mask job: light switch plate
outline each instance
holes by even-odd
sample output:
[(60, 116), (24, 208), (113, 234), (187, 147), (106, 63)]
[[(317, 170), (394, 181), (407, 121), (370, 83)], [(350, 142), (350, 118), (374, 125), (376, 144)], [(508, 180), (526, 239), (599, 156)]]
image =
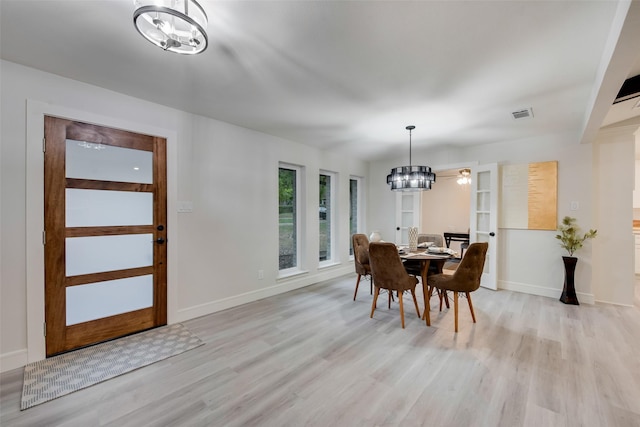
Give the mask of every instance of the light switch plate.
[(193, 202), (191, 201), (178, 201), (178, 212), (181, 213), (189, 213), (193, 212)]

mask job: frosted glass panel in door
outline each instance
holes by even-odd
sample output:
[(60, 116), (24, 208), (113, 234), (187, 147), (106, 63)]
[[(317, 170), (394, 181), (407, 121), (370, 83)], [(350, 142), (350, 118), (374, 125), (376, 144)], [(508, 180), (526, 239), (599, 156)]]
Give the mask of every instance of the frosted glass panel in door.
[(490, 191), (491, 187), (490, 174), (489, 172), (479, 172), (477, 175), (478, 184), (477, 189), (480, 190)]
[[(491, 274), (492, 270), (491, 269), (492, 262), (490, 260), (491, 255), (491, 251), (487, 251), (485, 261), (483, 272), (487, 274)], [(490, 238), (488, 234), (479, 234), (477, 237), (477, 241), (480, 242), (486, 242), (490, 244), (491, 246)]]
[(66, 322), (67, 326), (149, 307), (153, 306), (153, 275), (140, 276), (68, 287), (66, 291)]
[(99, 236), (66, 238), (66, 275), (71, 276), (140, 267), (151, 266), (153, 262), (153, 234), (133, 234), (131, 235)]
[(480, 233), (484, 232), (484, 234), (488, 234), (490, 225), (490, 216), (489, 212), (485, 213), (478, 212), (477, 215), (477, 225), (476, 223), (478, 233)]
[(104, 226), (145, 225), (153, 225), (153, 193), (145, 192), (91, 190), (67, 188), (65, 192), (66, 206), (66, 227)]
[(106, 181), (141, 183), (153, 183), (153, 152), (73, 140), (66, 140), (66, 153), (65, 157), (66, 177)]
[(479, 190), (477, 194), (477, 205), (476, 207), (478, 211), (482, 212), (486, 212), (490, 211), (490, 200), (491, 194), (489, 191), (483, 190)]
[(409, 194), (402, 194), (402, 209), (403, 211), (407, 210), (409, 211), (413, 211), (414, 207), (414, 197), (413, 193)]

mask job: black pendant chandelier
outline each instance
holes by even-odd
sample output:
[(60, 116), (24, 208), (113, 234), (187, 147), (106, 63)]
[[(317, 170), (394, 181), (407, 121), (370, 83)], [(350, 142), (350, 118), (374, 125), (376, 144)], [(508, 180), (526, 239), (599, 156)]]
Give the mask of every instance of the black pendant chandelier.
[(404, 166), (393, 168), (387, 178), (387, 184), (391, 184), (391, 190), (398, 191), (417, 191), (430, 190), (432, 185), (436, 180), (436, 174), (431, 172), (431, 168), (427, 166), (413, 166), (411, 163), (411, 132), (416, 127), (411, 125), (406, 127), (410, 134), (409, 161), (409, 166)]

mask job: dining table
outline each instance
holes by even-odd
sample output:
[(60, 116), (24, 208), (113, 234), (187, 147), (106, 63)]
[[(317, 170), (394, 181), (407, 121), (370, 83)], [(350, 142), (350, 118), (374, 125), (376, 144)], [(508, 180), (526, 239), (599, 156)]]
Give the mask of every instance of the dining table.
[(427, 326), (431, 326), (430, 315), (430, 306), (429, 301), (433, 290), (428, 284), (429, 268), (431, 264), (435, 265), (436, 274), (441, 274), (443, 271), (443, 267), (447, 259), (449, 259), (453, 256), (448, 252), (436, 253), (432, 253), (425, 249), (417, 249), (419, 250), (410, 252), (406, 250), (401, 250), (399, 253), (400, 258), (404, 260), (412, 260), (420, 262), (421, 280), (424, 299), (424, 311), (422, 319), (426, 321)]

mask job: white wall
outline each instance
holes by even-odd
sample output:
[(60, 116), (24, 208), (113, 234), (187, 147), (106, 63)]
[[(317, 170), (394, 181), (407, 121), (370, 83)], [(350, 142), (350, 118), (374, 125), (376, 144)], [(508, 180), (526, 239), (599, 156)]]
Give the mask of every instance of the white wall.
[[(632, 194), (634, 175), (634, 164), (632, 127), (627, 127), (617, 139), (605, 135), (592, 144), (578, 144), (578, 136), (570, 134), (548, 135), (530, 140), (499, 143), (464, 149), (417, 151), (415, 164), (426, 164), (437, 170), (453, 163), (479, 163), (517, 164), (553, 160), (558, 160), (558, 219), (568, 215), (576, 218), (583, 229), (594, 228), (599, 230), (598, 238), (587, 243), (576, 255), (579, 259), (576, 271), (576, 288), (580, 302), (587, 303), (599, 301), (632, 305), (633, 278)], [(496, 235), (498, 250), (498, 282), (499, 288), (558, 298), (562, 290), (564, 275), (562, 259), (563, 251), (555, 238), (555, 231), (499, 229)], [(391, 235), (394, 228), (393, 197), (384, 179), (390, 168), (402, 163), (401, 159), (387, 159), (370, 164), (370, 227), (380, 230), (383, 235)], [(578, 201), (580, 208), (574, 212), (570, 210), (570, 201)]]
[[(601, 262), (594, 263), (593, 270), (594, 293), (598, 301), (620, 304), (633, 304), (633, 290), (635, 268), (634, 263), (635, 242), (632, 228), (633, 218), (633, 191), (635, 183), (635, 148), (636, 138), (640, 138), (640, 117), (634, 125), (624, 124), (600, 130), (593, 146), (594, 168), (595, 172), (592, 183), (596, 199), (594, 214), (598, 228), (599, 237), (595, 239), (593, 257)], [(621, 285), (625, 283), (631, 283), (630, 287)]]
[[(0, 365), (2, 372), (36, 359), (41, 350), (33, 351), (44, 340), (41, 335), (39, 288), (43, 286), (38, 252), (43, 252), (38, 237), (43, 227), (38, 214), (27, 213), (27, 206), (38, 206), (42, 191), (38, 176), (27, 176), (28, 171), (38, 170), (42, 153), (33, 147), (40, 141), (28, 141), (28, 136), (37, 134), (32, 118), (27, 120), (27, 99), (41, 104), (53, 111), (75, 111), (84, 117), (93, 117), (107, 125), (117, 123), (130, 130), (153, 129), (175, 136), (174, 149), (175, 158), (169, 159), (169, 185), (170, 231), (169, 286), (169, 322), (178, 322), (351, 272), (353, 267), (349, 259), (349, 175), (362, 176), (367, 183), (367, 165), (337, 152), (329, 153), (218, 121), (176, 110), (8, 62), (2, 60), (0, 72), (2, 95), (0, 233), (1, 270), (0, 275)], [(305, 208), (307, 273), (288, 279), (278, 279), (278, 161), (302, 165), (306, 171), (305, 189), (308, 195)], [(345, 219), (336, 229), (340, 264), (319, 270), (317, 258), (318, 236), (318, 173), (320, 169), (338, 173), (338, 216)], [(177, 201), (193, 201), (194, 213), (175, 213)], [(264, 270), (264, 279), (258, 280), (258, 270)], [(35, 251), (36, 255), (27, 257), (27, 250)], [(27, 284), (28, 275), (35, 283)], [(26, 191), (32, 185), (36, 191)]]

